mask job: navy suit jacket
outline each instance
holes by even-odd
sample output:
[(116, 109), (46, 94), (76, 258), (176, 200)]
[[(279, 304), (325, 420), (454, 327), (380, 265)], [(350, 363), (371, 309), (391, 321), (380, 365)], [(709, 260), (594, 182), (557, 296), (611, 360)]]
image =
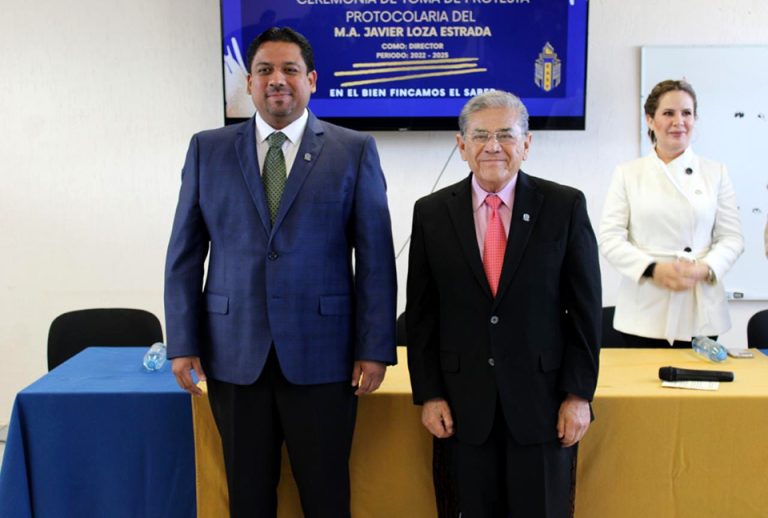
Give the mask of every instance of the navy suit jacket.
[(472, 190), (470, 177), (417, 201), (414, 211), (408, 275), (407, 314), (408, 359), (415, 403), (422, 403), (433, 398), (446, 398), (451, 408), (457, 438), (467, 443), (481, 444), (491, 431), (498, 400), (511, 434), (521, 444), (536, 444), (556, 439), (558, 410), (567, 392), (591, 400), (597, 384), (601, 319), (601, 284), (596, 240), (588, 218), (584, 194), (574, 189), (518, 172), (511, 223), (497, 296), (491, 294), (477, 242), (472, 205)]
[(320, 121), (311, 113), (273, 225), (270, 218), (257, 158), (254, 120), (196, 134), (191, 141), (182, 174), (180, 193), (167, 255), (165, 277), (165, 307), (169, 357), (200, 356), (207, 376), (235, 384), (250, 384), (259, 377), (273, 343), (285, 378), (295, 384), (315, 384), (350, 380), (353, 360), (373, 360), (395, 364), (396, 276), (385, 182), (375, 144), (370, 136)]

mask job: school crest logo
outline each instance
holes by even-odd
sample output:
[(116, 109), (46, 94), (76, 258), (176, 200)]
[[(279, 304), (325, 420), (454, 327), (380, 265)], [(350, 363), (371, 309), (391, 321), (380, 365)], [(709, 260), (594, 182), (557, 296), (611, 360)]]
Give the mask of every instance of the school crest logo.
[(535, 62), (535, 73), (534, 80), (536, 85), (543, 90), (548, 92), (557, 87), (561, 81), (561, 61), (556, 54), (552, 45), (548, 41), (544, 46), (538, 58)]

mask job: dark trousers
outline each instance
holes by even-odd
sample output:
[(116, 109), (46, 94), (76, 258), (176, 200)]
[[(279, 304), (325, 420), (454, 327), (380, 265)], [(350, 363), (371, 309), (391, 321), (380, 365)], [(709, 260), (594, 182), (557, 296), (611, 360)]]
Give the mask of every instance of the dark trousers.
[(566, 518), (571, 516), (575, 475), (576, 446), (563, 449), (557, 440), (541, 444), (529, 445), (519, 445), (510, 434), (500, 408), (497, 409), (494, 426), (488, 439), (480, 446), (464, 443), (454, 438), (452, 446), (461, 518)]
[[(631, 348), (668, 348), (691, 349), (691, 341), (685, 341), (675, 340), (671, 347), (668, 340), (643, 337), (626, 333), (620, 332), (624, 340), (624, 347)], [(717, 340), (717, 336), (710, 336), (713, 340)]]
[(262, 374), (253, 385), (236, 385), (208, 378), (208, 388), (212, 411), (221, 436), (227, 477), (231, 518), (275, 518), (277, 510), (277, 489), (281, 467), (281, 446), (285, 442), (305, 518), (342, 518), (350, 516), (350, 488), (348, 464), (356, 413), (357, 400), (349, 381), (317, 385), (297, 385), (289, 383), (283, 375), (273, 348)]

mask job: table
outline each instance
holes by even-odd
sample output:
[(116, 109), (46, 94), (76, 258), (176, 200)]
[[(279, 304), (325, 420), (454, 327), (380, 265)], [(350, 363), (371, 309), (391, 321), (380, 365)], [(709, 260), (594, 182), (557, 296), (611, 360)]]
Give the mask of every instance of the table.
[[(178, 388), (167, 366), (159, 373), (145, 373), (139, 364), (145, 348), (89, 348), (17, 394), (0, 476), (0, 516), (76, 517), (195, 517), (195, 469), (200, 518), (226, 516), (226, 491), (220, 445), (205, 397), (193, 399), (196, 440), (193, 444), (189, 396)], [(577, 481), (576, 518), (626, 517), (737, 516), (767, 516), (768, 510), (768, 448), (764, 445), (768, 427), (768, 358), (759, 354), (752, 360), (729, 360), (717, 365), (704, 362), (688, 350), (602, 350), (601, 371), (594, 407), (597, 419), (580, 446)], [(381, 390), (360, 400), (351, 460), (353, 513), (356, 518), (391, 516), (435, 517), (430, 437), (420, 424), (418, 407), (412, 405), (403, 348), (399, 349), (399, 365), (390, 369)], [(736, 382), (722, 384), (718, 393), (661, 389), (656, 373), (661, 365), (735, 371)], [(296, 489), (285, 456), (280, 491), (280, 518), (300, 516)]]
[[(398, 365), (388, 368), (384, 382), (375, 393), (360, 397), (350, 461), (352, 517), (357, 518), (381, 518), (386, 517), (429, 518), (437, 516), (432, 478), (432, 437), (420, 423), (421, 408), (413, 405), (404, 347), (398, 347)], [(213, 420), (207, 396), (193, 398), (199, 518), (220, 518), (228, 516), (228, 498), (220, 440)], [(287, 454), (283, 451), (282, 475), (278, 492), (278, 518), (294, 518), (302, 516), (297, 489), (290, 470)]]
[[(764, 517), (768, 514), (768, 357), (757, 352), (754, 359), (729, 359), (719, 364), (708, 363), (689, 350), (637, 349), (606, 349), (601, 352), (600, 377), (593, 407), (597, 418), (580, 445), (577, 475), (576, 518)], [(661, 388), (657, 373), (660, 366), (734, 371), (734, 383), (721, 383), (717, 392)]]
[(194, 448), (190, 397), (177, 386), (168, 363), (157, 373), (146, 373), (140, 364), (146, 348), (94, 347), (85, 350), (50, 372), (18, 394), (14, 404), (0, 476), (0, 516), (14, 517), (97, 518), (109, 517), (190, 518), (195, 516)]
[[(728, 360), (720, 364), (709, 363), (687, 350), (606, 349), (601, 352), (601, 371), (593, 408), (597, 418), (580, 445), (576, 489), (576, 518), (756, 517), (768, 515), (768, 357), (758, 353), (753, 360)], [(399, 365), (388, 370), (386, 381), (377, 393), (361, 398), (351, 460), (353, 517), (376, 518), (395, 516), (430, 518), (435, 516), (434, 492), (431, 477), (431, 440), (419, 423), (419, 409), (411, 404), (404, 350), (399, 349)], [(205, 396), (193, 402), (197, 456), (198, 504), (200, 518), (227, 517), (227, 494), (221, 448)], [(721, 383), (718, 393), (661, 388), (657, 369), (668, 364), (676, 367), (735, 371), (735, 383)], [(279, 491), (280, 518), (301, 517), (297, 493), (284, 454), (283, 475)]]

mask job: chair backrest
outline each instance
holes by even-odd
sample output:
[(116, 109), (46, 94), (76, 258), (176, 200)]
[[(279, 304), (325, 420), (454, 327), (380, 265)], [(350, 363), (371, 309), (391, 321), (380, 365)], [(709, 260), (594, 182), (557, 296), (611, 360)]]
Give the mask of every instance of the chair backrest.
[(623, 337), (620, 332), (614, 329), (613, 322), (615, 310), (615, 306), (609, 306), (602, 309), (602, 327), (601, 348), (621, 348), (626, 347)]
[(396, 344), (399, 346), (407, 346), (406, 327), (405, 318), (405, 314), (403, 311), (398, 317), (396, 321)]
[(756, 313), (750, 317), (747, 327), (747, 332), (748, 348), (768, 348), (768, 310), (763, 310)]
[(81, 310), (64, 313), (54, 319), (49, 329), (47, 353), (49, 371), (87, 347), (94, 346), (148, 346), (154, 343), (163, 341), (162, 327), (157, 317), (148, 311), (136, 309), (111, 308)]

